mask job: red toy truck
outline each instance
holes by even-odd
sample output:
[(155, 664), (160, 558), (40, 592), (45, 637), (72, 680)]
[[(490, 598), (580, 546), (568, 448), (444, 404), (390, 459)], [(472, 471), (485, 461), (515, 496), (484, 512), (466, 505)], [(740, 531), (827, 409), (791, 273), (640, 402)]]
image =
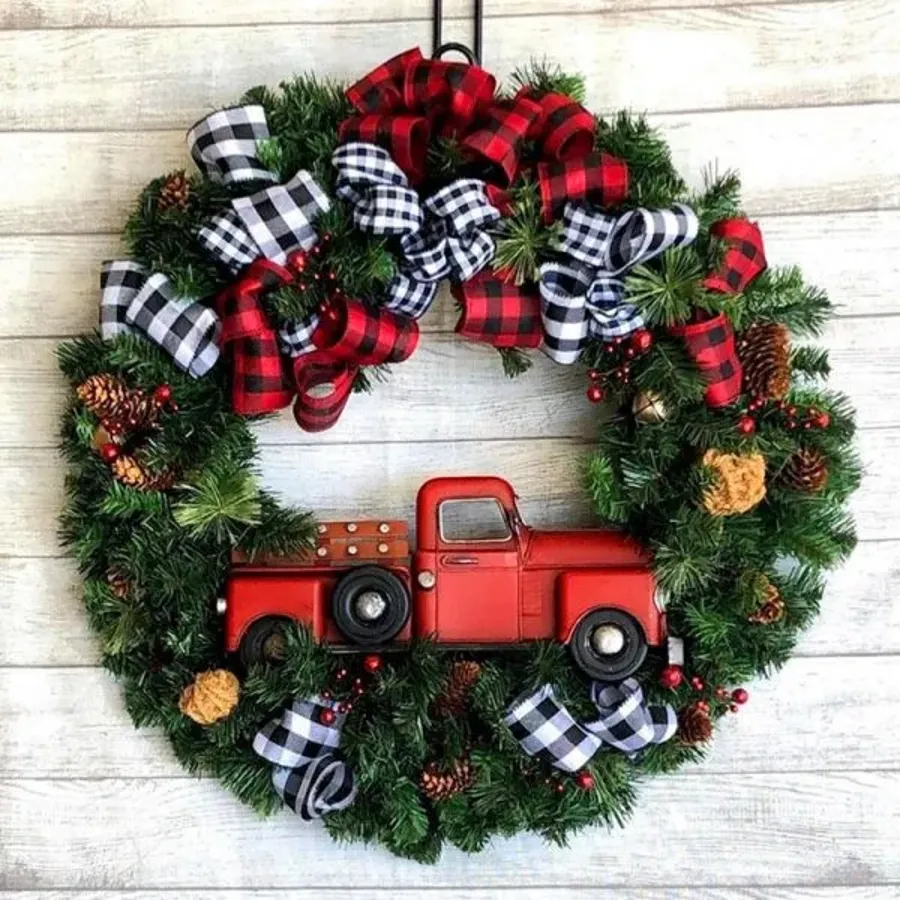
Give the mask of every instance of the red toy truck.
[(641, 667), (649, 646), (659, 646), (666, 641), (666, 618), (646, 555), (641, 547), (622, 533), (600, 530), (538, 531), (524, 524), (517, 509), (514, 491), (506, 481), (495, 477), (446, 477), (428, 480), (418, 492), (416, 520), (418, 548), (411, 554), (406, 523), (379, 520), (321, 524), (316, 549), (302, 556), (262, 558), (252, 562), (235, 554), (224, 603), (226, 646), (247, 664), (276, 655), (283, 620), (295, 620), (307, 626), (315, 637), (337, 647), (369, 649), (428, 635), (449, 648), (497, 648), (550, 637), (569, 645), (576, 663), (589, 677), (608, 681), (624, 679)]

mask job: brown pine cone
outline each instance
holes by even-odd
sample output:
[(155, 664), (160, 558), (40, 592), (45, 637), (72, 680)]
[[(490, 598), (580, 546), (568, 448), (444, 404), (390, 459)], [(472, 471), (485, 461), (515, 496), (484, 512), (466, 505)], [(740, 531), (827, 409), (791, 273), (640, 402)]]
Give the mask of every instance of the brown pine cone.
[(818, 450), (814, 448), (800, 448), (786, 462), (780, 473), (779, 479), (782, 484), (792, 490), (804, 493), (817, 493), (825, 487), (829, 475), (827, 458)]
[(131, 586), (130, 580), (124, 573), (117, 569), (112, 569), (107, 572), (107, 582), (113, 594), (120, 599), (124, 599), (129, 593)]
[(454, 761), (446, 770), (441, 770), (436, 762), (427, 763), (420, 777), (420, 787), (425, 796), (433, 802), (439, 802), (470, 788), (474, 782), (474, 774), (467, 757), (464, 756)]
[(116, 376), (108, 374), (102, 374), (92, 375), (76, 388), (76, 395), (89, 411), (101, 419), (115, 419), (120, 413), (127, 396), (128, 390), (123, 382)]
[(444, 691), (434, 702), (434, 712), (437, 716), (446, 718), (464, 715), (467, 710), (471, 692), (480, 675), (481, 667), (477, 662), (470, 660), (455, 661), (451, 667), (447, 685)]
[(738, 353), (743, 369), (744, 388), (752, 396), (767, 400), (780, 400), (786, 395), (790, 385), (790, 332), (783, 324), (754, 323), (740, 337), (737, 344)]
[(112, 469), (114, 477), (126, 486), (143, 491), (164, 491), (169, 489), (174, 485), (175, 479), (174, 474), (168, 471), (156, 474), (150, 473), (136, 457), (124, 453), (112, 462)]
[(678, 718), (679, 722), (678, 735), (681, 742), (687, 745), (694, 745), (708, 742), (711, 738), (713, 733), (713, 726), (708, 712), (696, 704), (692, 704), (679, 712)]
[(183, 170), (169, 175), (161, 188), (158, 197), (157, 204), (159, 211), (165, 211), (173, 208), (186, 209), (190, 200), (191, 194), (190, 183)]
[(115, 420), (119, 425), (121, 430), (128, 432), (137, 431), (145, 431), (156, 425), (160, 412), (160, 406), (151, 397), (147, 397), (143, 391), (139, 389), (128, 390), (124, 401), (121, 405)]
[(785, 603), (778, 590), (768, 579), (762, 576), (764, 583), (764, 595), (759, 605), (748, 617), (748, 621), (754, 624), (761, 624), (766, 625), (776, 623), (784, 617), (785, 611)]
[(179, 701), (179, 708), (182, 713), (201, 725), (210, 725), (230, 715), (238, 703), (240, 695), (240, 683), (233, 673), (223, 668), (199, 673), (193, 683), (184, 688)]

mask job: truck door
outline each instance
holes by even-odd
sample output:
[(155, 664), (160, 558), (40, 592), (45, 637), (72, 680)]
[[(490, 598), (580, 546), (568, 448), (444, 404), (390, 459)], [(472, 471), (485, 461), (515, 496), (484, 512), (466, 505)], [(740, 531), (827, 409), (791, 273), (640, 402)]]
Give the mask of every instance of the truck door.
[(453, 498), (441, 501), (437, 509), (438, 522), (436, 598), (437, 640), (448, 643), (509, 643), (520, 641), (519, 600), (519, 556), (517, 539), (504, 508), (495, 497)]

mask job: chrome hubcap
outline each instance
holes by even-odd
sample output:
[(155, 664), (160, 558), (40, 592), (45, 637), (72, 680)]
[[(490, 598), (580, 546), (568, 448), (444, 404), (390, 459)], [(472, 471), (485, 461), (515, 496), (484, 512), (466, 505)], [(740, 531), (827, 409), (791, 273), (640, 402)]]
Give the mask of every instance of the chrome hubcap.
[(622, 630), (616, 626), (612, 625), (604, 625), (595, 629), (591, 636), (591, 645), (593, 649), (597, 654), (607, 656), (617, 654), (624, 648), (625, 642), (625, 636)]
[(358, 617), (362, 620), (368, 622), (375, 621), (383, 615), (387, 607), (387, 602), (384, 596), (377, 591), (369, 590), (362, 593), (358, 596), (355, 602), (355, 610)]

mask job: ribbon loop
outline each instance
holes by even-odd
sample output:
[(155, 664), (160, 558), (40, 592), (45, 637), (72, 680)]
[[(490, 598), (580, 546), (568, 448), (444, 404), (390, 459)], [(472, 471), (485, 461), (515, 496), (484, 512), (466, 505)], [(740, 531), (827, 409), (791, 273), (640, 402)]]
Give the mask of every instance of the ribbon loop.
[(232, 407), (240, 415), (255, 415), (275, 411), (288, 405), (293, 397), (293, 391), (284, 369), (284, 363), (275, 332), (269, 323), (262, 306), (262, 294), (294, 279), (289, 271), (268, 260), (256, 260), (242, 278), (225, 289), (217, 298), (219, 314), (222, 320), (222, 344), (230, 349), (232, 369)]
[(590, 154), (583, 158), (540, 162), (537, 167), (538, 181), (544, 223), (550, 225), (555, 221), (568, 203), (588, 203), (603, 207), (618, 206), (627, 198), (629, 187), (629, 171), (626, 162), (602, 152)]
[(541, 116), (541, 106), (524, 96), (507, 105), (496, 104), (488, 110), (484, 124), (468, 135), (462, 143), (463, 148), (473, 156), (481, 158), (493, 166), (497, 178), (506, 187), (515, 180), (519, 167), (519, 159), (526, 136)]
[(723, 241), (727, 247), (720, 268), (705, 279), (704, 284), (708, 289), (728, 294), (741, 293), (767, 266), (762, 236), (758, 225), (742, 218), (720, 220), (711, 227), (711, 234)]
[(164, 350), (179, 369), (196, 378), (204, 375), (218, 362), (219, 352), (217, 344), (221, 325), (215, 313), (200, 303), (177, 296), (169, 279), (161, 273), (151, 273), (133, 261), (105, 261), (101, 269), (100, 329), (103, 339), (111, 339), (123, 334), (139, 332)]
[(270, 138), (264, 107), (257, 105), (248, 105), (220, 110), (198, 121), (187, 133), (187, 141), (191, 155), (198, 167), (206, 171), (210, 178), (227, 186), (249, 181), (273, 182), (277, 180), (275, 175), (266, 168), (258, 158), (258, 142)]
[(564, 771), (572, 773), (584, 767), (604, 745), (625, 753), (631, 758), (650, 745), (663, 743), (673, 737), (677, 729), (677, 716), (672, 705), (646, 705), (641, 687), (636, 679), (630, 678), (617, 685), (593, 683), (590, 697), (598, 709), (599, 719), (588, 723), (578, 723), (556, 697), (551, 684), (545, 684), (535, 690), (519, 696), (508, 708), (504, 721), (526, 754), (540, 759)]
[(467, 339), (488, 343), (497, 348), (536, 348), (541, 345), (542, 335), (539, 294), (535, 291), (508, 283), (485, 270), (463, 284), (454, 286), (452, 292), (464, 310), (456, 326), (456, 332)]
[(593, 150), (595, 139), (595, 118), (589, 111), (566, 95), (552, 92), (540, 96), (530, 87), (522, 87), (516, 98), (525, 97), (537, 103), (540, 108), (540, 114), (528, 134), (529, 139), (542, 142), (542, 155), (548, 159), (565, 160), (576, 160), (588, 155)]
[(707, 320), (669, 328), (671, 333), (684, 341), (687, 350), (707, 384), (705, 400), (710, 407), (717, 408), (727, 406), (735, 401), (740, 396), (743, 376), (743, 370), (736, 350), (734, 332), (730, 321), (722, 312)]
[[(281, 716), (270, 721), (254, 736), (253, 749), (260, 757), (273, 764), (272, 784), (285, 804), (307, 821), (320, 818), (327, 813), (347, 808), (354, 802), (357, 790), (351, 770), (338, 754), (345, 715), (337, 711), (338, 703), (317, 697), (301, 701), (294, 700)], [(322, 721), (322, 712), (330, 709), (332, 718), (327, 724)]]

